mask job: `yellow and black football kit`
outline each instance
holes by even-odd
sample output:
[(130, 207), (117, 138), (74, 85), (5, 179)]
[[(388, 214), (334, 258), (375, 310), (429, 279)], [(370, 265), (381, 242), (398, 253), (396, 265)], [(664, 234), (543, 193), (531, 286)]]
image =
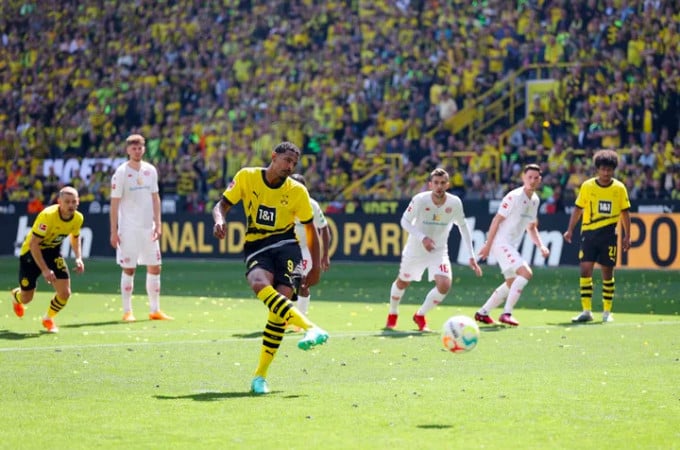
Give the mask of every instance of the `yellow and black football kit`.
[(232, 206), (242, 201), (246, 219), (246, 231), (244, 249), (247, 272), (259, 266), (274, 274), (276, 282), (296, 288), (295, 284), (290, 278), (299, 278), (298, 266), (302, 258), (295, 232), (295, 220), (296, 216), (303, 224), (313, 221), (313, 212), (308, 192), (303, 185), (287, 177), (280, 185), (270, 185), (266, 180), (264, 168), (243, 168), (238, 172), (223, 194), (223, 198)]
[(269, 367), (282, 342), (287, 324), (308, 330), (314, 325), (296, 308), (291, 300), (277, 290), (278, 286), (289, 286), (292, 290), (291, 298), (296, 299), (296, 293), (302, 274), (301, 262), (302, 258), (301, 251), (295, 232), (295, 220), (296, 216), (302, 223), (310, 223), (313, 219), (313, 212), (308, 192), (302, 184), (288, 178), (277, 185), (270, 185), (266, 179), (266, 168), (243, 168), (237, 172), (233, 180), (223, 194), (224, 201), (232, 205), (242, 202), (246, 218), (246, 232), (244, 248), (246, 267), (246, 275), (256, 268), (265, 270), (273, 275), (273, 285), (268, 285), (256, 292), (257, 298), (265, 304), (269, 311), (263, 335), (259, 361), (255, 373), (252, 388), (255, 392), (264, 393), (261, 387), (255, 390), (256, 382), (264, 382)]
[(41, 275), (41, 271), (35, 262), (30, 251), (30, 242), (33, 236), (41, 238), (40, 247), (47, 265), (55, 274), (58, 279), (68, 279), (69, 275), (65, 260), (60, 253), (60, 247), (65, 238), (71, 235), (78, 238), (84, 219), (82, 213), (76, 211), (71, 219), (66, 220), (61, 217), (58, 205), (51, 205), (38, 214), (30, 231), (23, 242), (20, 252), (19, 280), (21, 288), (27, 290), (35, 289), (37, 278)]
[(616, 263), (618, 246), (616, 228), (622, 212), (631, 208), (627, 190), (624, 184), (615, 179), (607, 186), (602, 186), (597, 182), (597, 178), (591, 178), (583, 183), (576, 200), (575, 205), (583, 210), (581, 226), (581, 239), (579, 257), (580, 261), (596, 262), (604, 266), (613, 267)]

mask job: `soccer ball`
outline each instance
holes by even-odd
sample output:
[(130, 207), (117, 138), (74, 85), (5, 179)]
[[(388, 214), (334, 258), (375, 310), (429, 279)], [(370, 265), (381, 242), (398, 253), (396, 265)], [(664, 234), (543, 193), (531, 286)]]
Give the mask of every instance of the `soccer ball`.
[(479, 327), (473, 319), (467, 316), (460, 315), (449, 318), (444, 324), (441, 337), (443, 346), (451, 352), (456, 353), (468, 352), (476, 347), (480, 334)]

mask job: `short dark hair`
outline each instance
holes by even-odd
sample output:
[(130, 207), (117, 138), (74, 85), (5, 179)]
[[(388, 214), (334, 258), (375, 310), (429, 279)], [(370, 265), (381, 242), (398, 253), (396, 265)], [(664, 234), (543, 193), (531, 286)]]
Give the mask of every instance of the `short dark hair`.
[(530, 163), (532, 164), (528, 164), (524, 167), (523, 172), (524, 173), (528, 172), (530, 170), (534, 170), (538, 172), (540, 176), (542, 173), (541, 169), (539, 165), (534, 163)]
[(288, 152), (288, 151), (296, 153), (299, 157), (301, 155), (301, 151), (300, 151), (299, 147), (292, 143), (287, 141), (285, 141), (280, 143), (274, 148), (274, 152), (279, 153), (279, 154)]
[(291, 178), (300, 183), (304, 186), (306, 187), (306, 181), (303, 175), (299, 174), (300, 173), (297, 173), (290, 175), (290, 179)]
[(604, 149), (598, 151), (594, 154), (593, 161), (596, 168), (605, 167), (609, 167), (616, 170), (619, 161), (617, 153), (613, 150), (609, 149)]

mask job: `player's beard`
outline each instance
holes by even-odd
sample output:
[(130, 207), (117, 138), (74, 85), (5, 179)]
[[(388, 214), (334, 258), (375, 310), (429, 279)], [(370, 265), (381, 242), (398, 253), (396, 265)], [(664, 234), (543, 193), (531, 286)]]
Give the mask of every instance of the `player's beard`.
[(291, 171), (287, 170), (284, 169), (284, 170), (279, 171), (278, 175), (279, 181), (281, 183), (285, 181), (292, 173)]

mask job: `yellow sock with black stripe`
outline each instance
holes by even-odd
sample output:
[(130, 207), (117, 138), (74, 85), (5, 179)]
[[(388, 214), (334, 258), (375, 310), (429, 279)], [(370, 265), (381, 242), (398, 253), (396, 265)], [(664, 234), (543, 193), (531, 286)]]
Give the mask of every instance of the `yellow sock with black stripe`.
[(266, 377), (268, 369), (276, 354), (280, 346), (284, 336), (285, 330), (285, 324), (279, 316), (271, 312), (270, 311), (263, 335), (262, 345), (259, 362), (254, 374), (256, 376)]
[(47, 317), (54, 318), (66, 305), (69, 299), (61, 300), (56, 294), (51, 301), (50, 306), (47, 312)]
[(592, 311), (593, 282), (592, 277), (580, 277), (579, 282), (581, 303), (583, 311)]
[(615, 279), (613, 278), (610, 280), (603, 280), (602, 294), (603, 298), (603, 311), (611, 312), (615, 290)]
[(270, 312), (282, 319), (287, 324), (293, 325), (307, 330), (315, 325), (307, 319), (305, 315), (300, 312), (289, 299), (275, 290), (273, 286), (268, 286), (257, 292), (257, 297), (265, 303)]
[(20, 292), (21, 294), (20, 288), (15, 288), (12, 292), (13, 297), (18, 304), (23, 304), (22, 300), (21, 302), (21, 297)]

